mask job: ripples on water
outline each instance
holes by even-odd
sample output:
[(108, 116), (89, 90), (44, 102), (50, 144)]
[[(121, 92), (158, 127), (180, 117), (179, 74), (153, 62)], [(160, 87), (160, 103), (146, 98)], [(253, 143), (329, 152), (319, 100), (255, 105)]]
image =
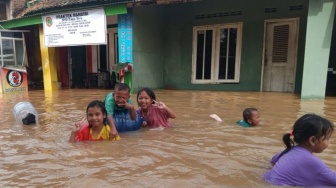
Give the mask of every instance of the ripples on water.
[[(85, 115), (86, 106), (91, 100), (98, 99), (103, 100), (109, 90), (61, 90), (57, 93), (47, 94), (42, 91), (31, 91), (27, 94), (5, 95), (0, 96), (0, 155), (0, 187), (109, 187), (113, 186), (130, 187), (222, 187), (242, 186), (262, 187), (270, 186), (261, 180), (263, 175), (270, 167), (269, 160), (276, 153), (284, 149), (281, 139), (283, 134), (289, 132), (294, 121), (300, 116), (306, 113), (316, 113), (335, 121), (336, 107), (336, 102), (335, 98), (317, 101), (301, 101), (298, 95), (282, 93), (182, 91), (160, 90), (156, 91), (157, 99), (162, 101), (176, 112), (177, 118), (172, 121), (175, 127), (161, 131), (153, 131), (145, 128), (137, 132), (132, 132), (121, 134), (121, 141), (89, 142), (70, 144), (68, 140), (73, 122), (81, 120)], [(14, 121), (12, 110), (15, 104), (21, 101), (30, 101), (36, 108), (39, 113), (39, 124), (32, 126), (24, 126)], [(234, 125), (236, 121), (242, 118), (242, 111), (247, 107), (258, 107), (262, 119), (261, 126), (253, 128), (245, 128)], [(334, 160), (336, 144), (332, 143), (327, 150), (317, 155), (333, 169), (336, 169), (336, 164)], [(214, 113), (222, 118), (224, 122), (217, 122), (208, 116)], [(136, 94), (132, 94), (132, 99), (136, 105)]]

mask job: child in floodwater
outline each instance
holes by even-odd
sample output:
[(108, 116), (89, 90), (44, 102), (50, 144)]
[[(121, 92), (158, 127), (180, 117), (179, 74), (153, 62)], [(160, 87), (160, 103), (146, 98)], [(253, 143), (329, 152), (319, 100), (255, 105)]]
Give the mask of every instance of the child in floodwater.
[[(105, 120), (107, 115), (105, 107), (103, 102), (98, 100), (93, 100), (95, 101), (90, 102), (88, 106), (86, 111), (87, 117), (82, 120), (83, 121), (77, 122), (76, 122), (72, 129), (71, 136), (70, 134), (69, 142), (73, 143), (83, 141), (104, 140), (106, 140), (110, 139), (110, 127), (106, 125)], [(119, 136), (113, 139), (114, 140), (119, 140), (120, 138)]]
[(292, 132), (284, 134), (282, 140), (286, 146), (285, 150), (275, 155), (271, 160), (271, 164), (274, 165), (272, 169), (264, 175), (264, 180), (273, 185), (296, 186), (315, 186), (320, 187), (329, 186), (336, 187), (336, 173), (330, 169), (327, 165), (312, 153), (322, 153), (328, 146), (335, 126), (327, 119), (314, 114), (306, 114), (301, 117), (294, 123)]
[(136, 111), (132, 101), (130, 97), (130, 87), (125, 83), (119, 83), (114, 86), (114, 91), (106, 95), (104, 100), (105, 104), (105, 107), (107, 111), (107, 117), (108, 123), (111, 128), (111, 137), (117, 136), (119, 132), (136, 131), (140, 129), (142, 124), (142, 120), (139, 113)]
[(162, 102), (161, 101), (157, 102), (156, 99), (155, 93), (151, 89), (146, 87), (147, 88), (143, 88), (138, 92), (137, 97), (137, 101), (138, 105), (140, 108), (138, 110), (143, 120), (143, 126), (160, 127), (170, 127), (171, 125), (171, 121), (170, 123), (169, 118), (175, 119), (177, 117), (176, 116), (173, 110), (172, 110), (166, 105)]
[(258, 110), (255, 108), (246, 108), (243, 112), (243, 119), (236, 122), (236, 124), (237, 124), (243, 127), (254, 127), (258, 125), (259, 125), (260, 121), (260, 116)]

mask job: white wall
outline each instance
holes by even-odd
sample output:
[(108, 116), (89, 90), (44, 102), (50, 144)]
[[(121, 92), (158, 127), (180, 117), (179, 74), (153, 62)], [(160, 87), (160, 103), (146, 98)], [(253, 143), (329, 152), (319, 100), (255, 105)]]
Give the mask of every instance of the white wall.
[[(113, 66), (117, 64), (116, 63), (115, 44), (114, 36), (118, 31), (117, 27), (114, 28), (107, 28), (107, 33), (108, 35), (107, 42), (109, 46), (108, 47), (109, 59), (108, 68), (111, 74)], [(92, 72), (98, 72), (99, 67), (97, 62), (99, 53), (98, 52), (98, 47), (97, 45), (93, 45), (92, 48)], [(116, 25), (117, 23), (117, 16), (107, 16), (106, 18), (106, 22), (107, 26), (112, 25)]]

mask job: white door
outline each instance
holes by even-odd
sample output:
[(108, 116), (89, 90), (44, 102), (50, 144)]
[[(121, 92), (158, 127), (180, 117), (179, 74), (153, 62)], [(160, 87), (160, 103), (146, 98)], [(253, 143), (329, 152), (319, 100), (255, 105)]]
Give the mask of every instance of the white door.
[(265, 91), (290, 92), (294, 91), (297, 50), (298, 26), (298, 19), (293, 20), (275, 21), (266, 21), (266, 28), (265, 47), (263, 69), (263, 83), (262, 90)]

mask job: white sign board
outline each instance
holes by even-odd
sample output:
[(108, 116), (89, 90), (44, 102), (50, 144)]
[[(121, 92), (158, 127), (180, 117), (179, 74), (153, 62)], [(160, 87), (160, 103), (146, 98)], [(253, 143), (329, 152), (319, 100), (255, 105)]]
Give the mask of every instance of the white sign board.
[(106, 18), (104, 10), (102, 8), (100, 9), (86, 10), (70, 12), (56, 14), (43, 16), (44, 45), (47, 47), (66, 46), (86, 45), (101, 44), (106, 44)]

